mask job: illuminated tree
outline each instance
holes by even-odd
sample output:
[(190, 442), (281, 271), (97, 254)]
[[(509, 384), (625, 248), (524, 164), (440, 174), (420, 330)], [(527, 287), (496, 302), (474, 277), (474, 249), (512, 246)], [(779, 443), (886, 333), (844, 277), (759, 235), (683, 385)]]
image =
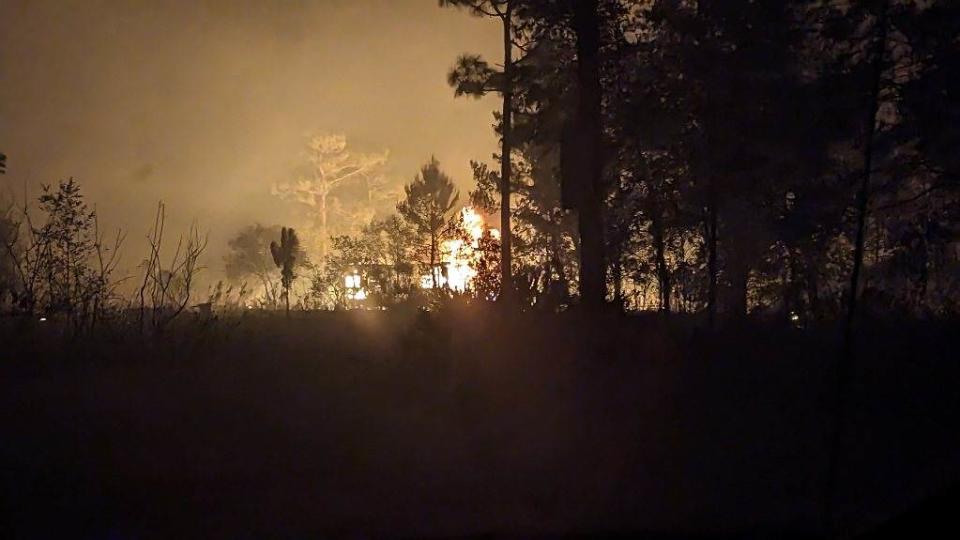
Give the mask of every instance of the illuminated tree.
[(363, 183), (368, 199), (372, 200), (371, 190), (378, 193), (378, 186), (383, 186), (383, 169), (389, 152), (370, 154), (349, 152), (346, 137), (340, 134), (322, 134), (311, 137), (307, 146), (307, 152), (309, 171), (292, 182), (278, 183), (272, 189), (273, 194), (285, 200), (290, 200), (307, 206), (312, 212), (317, 235), (313, 242), (322, 256), (326, 253), (330, 237), (336, 228), (331, 226), (331, 218), (334, 208), (344, 208), (335, 193), (343, 189), (350, 183)]
[(454, 186), (450, 177), (440, 170), (439, 163), (434, 157), (431, 161), (423, 166), (419, 175), (413, 182), (405, 186), (405, 199), (396, 206), (401, 216), (413, 225), (419, 235), (424, 238), (423, 251), (428, 261), (431, 274), (432, 285), (435, 289), (438, 285), (438, 268), (441, 241), (451, 228), (449, 217), (459, 199), (459, 192)]

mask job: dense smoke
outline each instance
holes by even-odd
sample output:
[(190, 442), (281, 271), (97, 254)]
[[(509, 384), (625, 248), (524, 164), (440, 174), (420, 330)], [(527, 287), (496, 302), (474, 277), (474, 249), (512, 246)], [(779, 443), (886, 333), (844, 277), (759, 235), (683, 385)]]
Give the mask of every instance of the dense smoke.
[(314, 131), (344, 133), (357, 151), (391, 151), (386, 172), (399, 182), (411, 181), (422, 163), (435, 154), (465, 193), (472, 182), (468, 159), (487, 159), (497, 146), (490, 126), (496, 97), (474, 100), (455, 99), (444, 78), (456, 51), (496, 52), (497, 25), (437, 7), (433, 0), (384, 0), (263, 3), (251, 0), (225, 2), (5, 1), (0, 30), (0, 146), (9, 159), (1, 188), (5, 198), (21, 198), (24, 185), (34, 195), (42, 184), (74, 175), (90, 203), (96, 203), (103, 226), (128, 229), (124, 267), (131, 267), (146, 254), (145, 235), (158, 199), (166, 201), (170, 231), (186, 230), (195, 218), (211, 235), (205, 259), (211, 279), (220, 274), (228, 238), (250, 223), (287, 224), (291, 206), (270, 195), (271, 184), (289, 180), (303, 163), (307, 134)]

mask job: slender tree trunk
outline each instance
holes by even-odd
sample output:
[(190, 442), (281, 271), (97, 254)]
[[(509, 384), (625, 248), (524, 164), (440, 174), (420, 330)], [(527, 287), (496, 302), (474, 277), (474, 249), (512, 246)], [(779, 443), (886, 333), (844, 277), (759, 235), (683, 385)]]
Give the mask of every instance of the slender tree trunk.
[(863, 168), (861, 183), (857, 197), (857, 224), (853, 263), (848, 294), (847, 313), (844, 335), (845, 348), (849, 349), (858, 305), (858, 292), (860, 276), (862, 270), (864, 254), (866, 220), (868, 212), (870, 193), (873, 156), (873, 139), (875, 134), (883, 65), (882, 61), (886, 47), (887, 27), (886, 20), (887, 6), (885, 1), (878, 16), (878, 32), (873, 51), (873, 75), (868, 114), (865, 124)]
[(511, 209), (511, 163), (512, 141), (513, 62), (512, 57), (512, 13), (513, 1), (507, 0), (503, 20), (504, 74), (502, 114), (501, 183), (501, 202), (500, 206), (501, 216), (501, 293), (499, 299), (506, 304), (513, 302), (512, 253)]
[(820, 305), (819, 282), (818, 272), (816, 268), (807, 268), (807, 291), (810, 314), (813, 319), (818, 320), (820, 317)]
[(859, 280), (863, 263), (866, 219), (868, 210), (873, 156), (873, 141), (876, 130), (876, 116), (878, 111), (883, 69), (883, 57), (886, 49), (888, 1), (884, 0), (880, 7), (876, 24), (876, 34), (872, 53), (873, 69), (868, 110), (864, 128), (863, 169), (861, 183), (857, 197), (857, 226), (854, 253), (843, 338), (843, 350), (837, 366), (836, 411), (825, 490), (824, 526), (828, 534), (834, 532), (837, 478), (845, 424), (846, 395), (849, 384), (851, 366), (854, 359), (853, 331), (857, 310)]
[(800, 252), (797, 250), (788, 249), (789, 263), (786, 268), (785, 293), (785, 315), (789, 321), (793, 313), (800, 316), (803, 305), (802, 299), (803, 295), (803, 272)]
[(562, 247), (560, 233), (554, 229), (551, 233), (551, 239), (550, 243), (551, 247), (551, 263), (554, 269), (557, 273), (557, 280), (566, 285), (566, 278), (562, 258)]
[(554, 308), (558, 307), (561, 302), (566, 298), (568, 287), (567, 278), (563, 264), (562, 253), (562, 247), (560, 234), (554, 226), (551, 235), (551, 264), (553, 269), (557, 274), (557, 278), (553, 281), (552, 285), (556, 290), (556, 294), (552, 296), (555, 302)]
[(880, 260), (881, 244), (882, 240), (881, 233), (881, 225), (879, 220), (875, 218), (875, 229), (874, 256), (873, 260), (874, 264), (878, 264)]
[(619, 253), (614, 259), (613, 263), (611, 264), (612, 276), (614, 280), (613, 287), (614, 285), (614, 300), (618, 309), (623, 309), (624, 305), (623, 296), (622, 284), (623, 274), (621, 257)]
[(670, 298), (671, 296), (671, 287), (669, 271), (667, 267), (665, 255), (665, 242), (662, 210), (658, 200), (656, 194), (652, 194), (651, 217), (651, 235), (654, 246), (655, 264), (657, 274), (659, 294), (659, 310), (665, 312), (671, 312)]
[(920, 270), (920, 281), (917, 300), (916, 309), (923, 310), (927, 307), (927, 292), (929, 284), (930, 262), (929, 252), (930, 253), (928, 238), (930, 238), (930, 226), (929, 221), (925, 220), (921, 237), (920, 255), (921, 259)]
[(430, 267), (432, 283), (432, 288), (434, 289), (438, 288), (437, 271), (436, 263), (437, 255), (437, 239), (436, 234), (432, 232), (430, 242)]
[(325, 189), (319, 194), (320, 210), (320, 227), (321, 241), (320, 245), (321, 251), (321, 257), (325, 257), (327, 253), (328, 234), (327, 225), (328, 212), (327, 207), (327, 198), (328, 194)]
[(602, 209), (602, 195), (600, 187), (601, 173), (601, 92), (598, 61), (599, 45), (599, 20), (597, 0), (580, 0), (574, 3), (573, 12), (574, 27), (577, 37), (577, 75), (579, 90), (578, 127), (584, 134), (584, 148), (580, 149), (583, 162), (580, 194), (578, 227), (580, 235), (580, 291), (582, 304), (588, 309), (599, 309), (605, 302), (606, 293), (604, 251), (604, 231)]
[(729, 271), (729, 278), (731, 290), (729, 306), (729, 313), (725, 308), (725, 314), (729, 317), (743, 318), (747, 313), (747, 293), (750, 267), (738, 256), (736, 261), (732, 256), (727, 259), (727, 263), (724, 268)]
[(718, 251), (717, 247), (718, 239), (718, 219), (717, 196), (711, 179), (711, 184), (708, 204), (706, 225), (705, 228), (707, 233), (708, 269), (709, 278), (708, 291), (708, 314), (709, 324), (711, 328), (716, 325), (717, 303), (718, 271)]

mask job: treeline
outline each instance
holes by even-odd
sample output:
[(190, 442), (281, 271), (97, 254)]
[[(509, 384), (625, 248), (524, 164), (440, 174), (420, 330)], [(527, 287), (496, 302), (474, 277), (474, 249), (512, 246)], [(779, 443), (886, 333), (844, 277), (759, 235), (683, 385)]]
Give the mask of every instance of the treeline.
[[(75, 335), (92, 331), (106, 323), (111, 329), (158, 333), (190, 312), (204, 320), (216, 312), (241, 312), (249, 309), (278, 310), (309, 310), (369, 306), (384, 307), (407, 301), (418, 307), (452, 293), (467, 293), (467, 277), (455, 273), (469, 270), (474, 279), (474, 266), (492, 266), (484, 260), (484, 249), (493, 238), (477, 223), (465, 223), (458, 191), (437, 160), (432, 158), (404, 188), (404, 195), (389, 214), (385, 212), (351, 234), (332, 235), (313, 253), (301, 242), (300, 233), (291, 227), (253, 225), (243, 228), (230, 242), (224, 260), (227, 280), (203, 289), (198, 286), (208, 239), (195, 222), (185, 234), (170, 233), (166, 225), (166, 207), (161, 201), (146, 236), (146, 254), (129, 269), (120, 268), (126, 233), (119, 229), (109, 235), (101, 229), (96, 210), (86, 202), (78, 182), (71, 178), (54, 185), (41, 185), (41, 193), (36, 199), (25, 198), (21, 204), (4, 203), (0, 213), (0, 315), (13, 315), (29, 321), (56, 323)], [(498, 289), (492, 270), (471, 281), (470, 294), (485, 290), (492, 299)], [(484, 289), (479, 285), (484, 279), (494, 280)], [(461, 266), (450, 265), (451, 258), (459, 259)]]
[[(243, 303), (265, 309), (274, 309), (292, 300), (294, 308), (303, 310), (344, 308), (360, 306), (386, 307), (408, 301), (419, 304), (453, 293), (477, 295), (485, 299), (495, 298), (500, 286), (489, 258), (496, 258), (495, 239), (478, 223), (465, 223), (459, 190), (433, 157), (403, 189), (403, 195), (390, 211), (378, 211), (351, 233), (320, 236), (313, 247), (296, 244), (292, 249), (285, 279), (277, 270), (278, 264), (272, 245), (282, 232), (279, 226), (267, 227), (257, 224), (246, 227), (230, 240), (228, 254), (224, 257), (226, 277), (244, 292)], [(330, 223), (323, 219), (320, 231), (331, 230)], [(341, 174), (347, 176), (360, 167), (345, 169)], [(308, 236), (323, 233), (311, 229), (308, 221)], [(220, 287), (226, 297), (232, 289)], [(470, 272), (469, 277), (457, 273)]]
[(498, 170), (476, 162), (474, 202), (511, 219), (501, 273), (525, 304), (553, 305), (550, 299), (576, 296), (587, 306), (611, 302), (625, 307), (734, 316), (758, 312), (791, 319), (826, 319), (845, 315), (859, 298), (865, 308), (882, 313), (933, 315), (956, 312), (960, 293), (958, 175), (960, 4), (944, 0), (851, 0), (847, 2), (757, 0), (683, 1), (580, 0), (576, 2), (509, 0), (441, 0), (497, 22), (503, 29), (504, 58), (488, 61), (474, 54), (461, 55), (448, 77), (458, 95), (498, 94), (504, 101), (495, 126), (503, 141)]
[[(496, 164), (472, 162), (476, 187), (463, 199), (434, 159), (401, 193), (390, 184), (383, 169), (388, 153), (350, 153), (343, 135), (312, 136), (301, 176), (273, 187), (275, 196), (298, 203), (308, 219), (296, 222), (283, 258), (274, 258), (269, 244), (281, 241), (281, 227), (251, 226), (234, 237), (225, 261), (227, 277), (241, 287), (218, 286), (206, 300), (239, 306), (329, 308), (376, 295), (380, 306), (432, 290), (456, 290), (481, 300), (552, 310), (578, 304), (701, 314), (710, 319), (758, 314), (796, 321), (851, 319), (857, 308), (882, 315), (939, 316), (956, 313), (960, 296), (960, 76), (960, 5), (946, 0), (818, 0), (628, 1), (443, 0), (439, 3), (492, 19), (503, 30), (503, 57), (489, 61), (473, 53), (460, 55), (447, 77), (457, 96), (499, 95), (503, 101), (493, 124), (502, 141)], [(92, 212), (71, 202), (79, 195), (70, 181), (40, 197), (47, 224), (33, 225), (26, 210), (0, 223), (5, 246), (0, 285), (16, 309), (26, 312), (57, 311), (79, 320), (110, 295), (111, 259)], [(197, 267), (181, 259), (167, 269), (153, 253), (145, 259), (135, 305), (140, 313), (184, 310), (188, 303), (171, 275)], [(500, 235), (469, 230), (458, 207), (468, 203), (486, 215), (500, 215)], [(205, 244), (194, 231), (180, 246), (195, 249)]]

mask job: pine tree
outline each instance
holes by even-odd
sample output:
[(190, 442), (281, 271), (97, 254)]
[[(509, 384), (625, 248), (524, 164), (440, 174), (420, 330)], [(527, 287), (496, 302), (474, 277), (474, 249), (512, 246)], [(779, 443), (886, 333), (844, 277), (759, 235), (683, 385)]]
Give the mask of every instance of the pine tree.
[(475, 55), (464, 55), (459, 58), (456, 66), (449, 74), (448, 81), (456, 90), (456, 95), (471, 95), (479, 97), (491, 91), (499, 92), (502, 97), (502, 108), (500, 114), (501, 150), (500, 157), (501, 165), (499, 179), (501, 227), (500, 254), (501, 290), (498, 299), (506, 303), (513, 301), (511, 208), (511, 182), (512, 176), (511, 155), (514, 147), (513, 132), (515, 69), (516, 62), (512, 55), (516, 40), (514, 17), (517, 0), (440, 0), (440, 6), (466, 7), (474, 15), (498, 18), (502, 25), (503, 59), (502, 71), (494, 71), (486, 61)]
[(417, 178), (405, 187), (405, 199), (396, 206), (401, 216), (414, 226), (418, 234), (426, 240), (424, 252), (427, 256), (433, 289), (439, 286), (438, 273), (440, 246), (446, 232), (450, 230), (449, 216), (459, 200), (459, 193), (449, 176), (442, 172), (435, 157), (423, 166)]

